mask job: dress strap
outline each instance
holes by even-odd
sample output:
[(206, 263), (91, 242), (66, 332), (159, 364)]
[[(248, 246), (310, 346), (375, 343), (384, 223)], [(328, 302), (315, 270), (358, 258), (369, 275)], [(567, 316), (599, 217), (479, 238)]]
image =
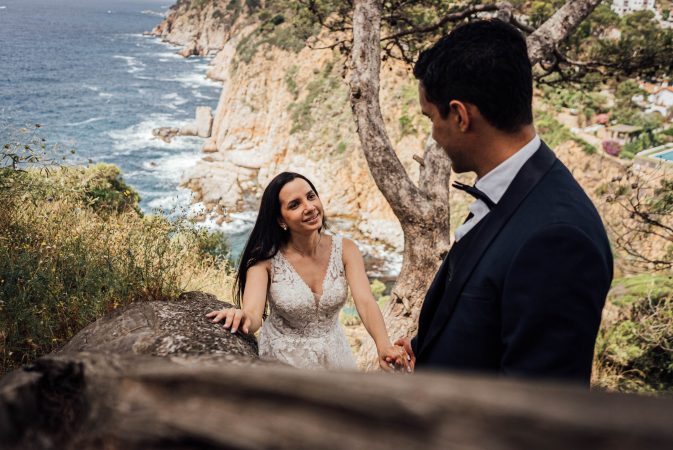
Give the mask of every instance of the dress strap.
[(340, 273), (344, 271), (342, 252), (342, 236), (336, 235), (332, 235), (332, 241), (334, 256), (332, 264), (337, 273)]

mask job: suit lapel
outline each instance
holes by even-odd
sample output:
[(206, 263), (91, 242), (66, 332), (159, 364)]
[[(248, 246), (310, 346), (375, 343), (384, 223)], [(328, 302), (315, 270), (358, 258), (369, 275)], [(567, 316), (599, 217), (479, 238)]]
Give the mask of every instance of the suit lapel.
[(484, 219), (482, 226), (478, 229), (468, 253), (464, 255), (451, 277), (445, 281), (447, 283), (440, 303), (436, 308), (426, 337), (419, 344), (419, 356), (437, 336), (449, 319), (459, 298), (464, 286), (484, 253), (518, 207), (523, 200), (550, 169), (557, 160), (554, 154), (543, 142), (540, 147), (523, 166), (510, 185), (500, 201)]

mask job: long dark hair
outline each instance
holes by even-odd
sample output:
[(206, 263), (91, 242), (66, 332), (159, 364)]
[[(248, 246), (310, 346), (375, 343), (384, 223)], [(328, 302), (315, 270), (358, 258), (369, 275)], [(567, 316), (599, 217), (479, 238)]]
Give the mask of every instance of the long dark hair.
[[(284, 185), (298, 178), (305, 180), (310, 186), (314, 193), (319, 197), (318, 193), (311, 181), (303, 175), (292, 172), (282, 172), (272, 179), (265, 189), (262, 196), (258, 215), (255, 224), (247, 241), (239, 263), (234, 286), (234, 302), (237, 307), (242, 307), (242, 300), (247, 278), (247, 270), (258, 262), (271, 258), (288, 243), (290, 236), (289, 230), (284, 230), (280, 227), (281, 209), (279, 194)], [(326, 224), (323, 211), (322, 227), (319, 232), (325, 230)]]

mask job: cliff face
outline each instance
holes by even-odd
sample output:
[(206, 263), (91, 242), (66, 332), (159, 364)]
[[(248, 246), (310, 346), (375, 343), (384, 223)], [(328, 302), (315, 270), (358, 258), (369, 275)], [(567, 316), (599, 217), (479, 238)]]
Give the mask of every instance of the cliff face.
[(222, 0), (199, 1), (195, 0), (180, 0), (171, 7), (165, 20), (152, 30), (151, 34), (158, 36), (166, 41), (184, 47), (180, 53), (184, 56), (197, 55), (204, 55), (220, 50), (231, 37), (233, 26), (240, 17), (243, 9), (236, 1)]
[[(253, 15), (236, 1), (193, 2), (191, 6), (188, 2), (179, 2), (168, 17), (155, 31), (167, 40), (192, 48), (217, 50), (209, 76), (222, 82), (222, 91), (214, 117), (212, 134), (205, 146), (203, 158), (185, 174), (183, 184), (195, 191), (195, 200), (203, 202), (210, 215), (217, 216), (225, 209), (231, 212), (256, 210), (263, 188), (280, 171), (294, 171), (304, 174), (314, 182), (324, 202), (328, 218), (346, 219), (345, 226), (368, 240), (379, 240), (401, 251), (404, 240), (399, 224), (371, 177), (360, 146), (349, 104), (348, 75), (343, 56), (330, 49), (311, 49), (293, 33), (282, 15), (262, 9)], [(388, 134), (413, 181), (418, 178), (418, 165), (413, 159), (413, 154), (421, 154), (431, 124), (420, 114), (416, 84), (408, 69), (399, 63), (387, 61), (381, 71), (381, 104)], [(568, 143), (555, 149), (559, 157), (571, 170), (598, 207), (608, 225), (623, 221), (623, 212), (606, 203), (604, 196), (598, 194), (610, 179), (623, 175), (625, 168), (613, 159), (598, 155), (587, 155), (575, 145)], [(467, 213), (467, 204), (472, 200), (461, 192), (451, 192), (451, 229), (459, 225)], [(462, 181), (470, 181), (470, 174), (456, 177)], [(227, 11), (226, 21), (222, 12)]]
[[(377, 239), (402, 249), (402, 234), (398, 223), (370, 175), (360, 147), (350, 107), (343, 57), (331, 50), (313, 50), (290, 35), (286, 24), (276, 25), (243, 15), (227, 25), (213, 22), (213, 4), (194, 13), (183, 4), (178, 4), (167, 19), (154, 31), (172, 42), (204, 49), (219, 48), (208, 76), (223, 82), (222, 92), (214, 118), (212, 135), (204, 148), (204, 157), (185, 175), (184, 184), (196, 192), (196, 201), (202, 201), (210, 211), (223, 207), (230, 211), (255, 210), (263, 188), (280, 171), (294, 171), (304, 174), (314, 182), (324, 202), (328, 216), (346, 219), (369, 238)], [(416, 84), (407, 69), (401, 65), (387, 64), (382, 72), (381, 103), (390, 137), (398, 149), (400, 158), (414, 180), (418, 178), (418, 165), (411, 159), (415, 153), (422, 153), (429, 126), (421, 115), (416, 98)], [(212, 41), (204, 30), (215, 30), (219, 25), (228, 30)]]

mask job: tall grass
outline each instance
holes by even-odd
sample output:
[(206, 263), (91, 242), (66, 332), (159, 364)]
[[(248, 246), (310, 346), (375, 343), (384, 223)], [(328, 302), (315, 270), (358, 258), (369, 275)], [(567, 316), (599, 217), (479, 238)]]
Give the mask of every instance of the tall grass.
[(138, 195), (124, 183), (117, 168), (109, 165), (99, 165), (88, 168), (76, 167), (26, 171), (7, 164), (0, 169), (0, 318), (0, 374), (53, 350), (64, 343), (85, 326), (107, 312), (136, 301), (173, 300), (184, 290), (203, 289), (225, 298), (230, 296), (231, 279), (226, 261), (222, 257), (223, 248), (221, 237), (196, 228), (186, 220), (170, 221), (162, 217), (142, 215), (138, 208)]

